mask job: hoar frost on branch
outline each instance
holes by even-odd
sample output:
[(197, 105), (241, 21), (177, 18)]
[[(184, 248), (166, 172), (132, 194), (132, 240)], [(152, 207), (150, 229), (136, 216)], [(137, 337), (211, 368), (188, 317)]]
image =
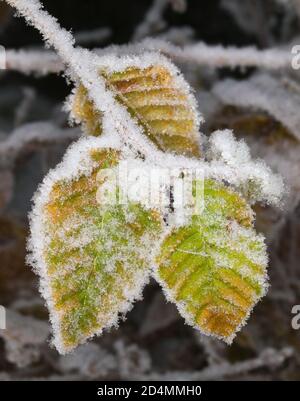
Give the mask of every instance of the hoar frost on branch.
[[(100, 56), (104, 54), (113, 52), (118, 54), (135, 53), (141, 53), (145, 51), (158, 51), (177, 62), (184, 63), (194, 63), (195, 65), (206, 66), (217, 68), (230, 67), (228, 68), (245, 67), (256, 67), (271, 70), (286, 69), (291, 67), (292, 57), (291, 51), (279, 48), (260, 50), (254, 47), (247, 47), (243, 48), (233, 47), (213, 46), (202, 43), (198, 43), (187, 45), (180, 47), (173, 44), (162, 39), (153, 39), (145, 39), (140, 43), (123, 46), (112, 46), (105, 49), (95, 49), (94, 52)], [(63, 64), (56, 54), (50, 51), (22, 50), (7, 50), (6, 54), (7, 60), (7, 69), (16, 70), (25, 73), (35, 73), (39, 74), (54, 73), (58, 73), (64, 70)]]

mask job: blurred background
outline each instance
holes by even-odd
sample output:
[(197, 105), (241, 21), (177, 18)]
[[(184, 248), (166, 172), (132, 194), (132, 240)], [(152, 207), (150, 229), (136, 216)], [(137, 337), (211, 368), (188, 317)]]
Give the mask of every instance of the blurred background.
[[(0, 380), (60, 380), (122, 379), (259, 380), (300, 380), (300, 331), (292, 328), (292, 307), (300, 303), (300, 76), (300, 71), (289, 69), (234, 68), (201, 66), (191, 60), (180, 64), (175, 61), (193, 87), (205, 120), (202, 131), (208, 135), (215, 129), (232, 128), (238, 138), (244, 138), (251, 147), (253, 156), (263, 158), (276, 171), (283, 175), (289, 189), (282, 209), (256, 207), (257, 215), (256, 228), (267, 236), (270, 258), (269, 273), (271, 286), (267, 296), (256, 306), (247, 325), (239, 334), (231, 346), (201, 335), (185, 324), (174, 306), (166, 302), (159, 285), (153, 282), (145, 288), (143, 301), (138, 302), (117, 331), (113, 330), (79, 348), (71, 355), (63, 357), (49, 347), (50, 330), (47, 311), (39, 294), (37, 278), (25, 262), (28, 223), (27, 216), (33, 194), (47, 172), (59, 162), (68, 145), (80, 135), (79, 128), (68, 128), (68, 115), (62, 109), (64, 100), (71, 90), (63, 76), (54, 74), (25, 74), (8, 70), (0, 72), (0, 304), (7, 309), (7, 329), (0, 331)], [(200, 41), (209, 44), (241, 47), (254, 45), (261, 49), (277, 47), (290, 52), (293, 44), (300, 44), (300, 0), (294, 0), (129, 0), (72, 0), (43, 1), (47, 10), (56, 17), (62, 25), (74, 33), (79, 44), (91, 48), (138, 41), (148, 37), (154, 37), (183, 47)], [(0, 44), (7, 49), (39, 50), (43, 45), (40, 35), (22, 19), (14, 18), (12, 10), (0, 1)]]

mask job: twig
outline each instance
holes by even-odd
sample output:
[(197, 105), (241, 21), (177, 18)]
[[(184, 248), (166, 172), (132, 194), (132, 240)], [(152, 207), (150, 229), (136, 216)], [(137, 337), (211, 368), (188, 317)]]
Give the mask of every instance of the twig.
[(49, 143), (62, 142), (68, 140), (74, 140), (80, 137), (80, 128), (70, 128), (62, 129), (49, 122), (39, 122), (37, 123), (32, 123), (26, 124), (14, 130), (5, 141), (0, 142), (0, 166), (3, 167), (12, 164), (21, 151), (30, 143)]
[(34, 73), (40, 75), (45, 75), (51, 73), (58, 73), (62, 72), (64, 68), (63, 63), (57, 55), (53, 51), (39, 50), (6, 50), (6, 70), (15, 70), (25, 74), (29, 74)]
[(32, 88), (28, 87), (24, 87), (23, 90), (23, 97), (20, 103), (16, 109), (15, 114), (14, 123), (15, 127), (19, 126), (23, 124), (27, 117), (36, 95), (35, 91)]
[(273, 70), (291, 67), (292, 56), (290, 51), (275, 48), (263, 50), (259, 50), (253, 46), (254, 47), (249, 47), (239, 48), (231, 46), (229, 47), (224, 47), (221, 45), (211, 46), (201, 42), (199, 43), (188, 45), (182, 48), (158, 39), (146, 39), (141, 45), (146, 47), (148, 49), (159, 50), (166, 55), (180, 62), (194, 63), (198, 65), (204, 65), (219, 68), (228, 67), (232, 68), (239, 67), (259, 67)]
[(144, 38), (144, 37), (152, 35), (152, 34), (161, 30), (165, 27), (166, 23), (163, 18), (163, 13), (169, 2), (169, 0), (154, 0), (151, 6), (147, 12), (143, 21), (137, 27), (133, 35), (133, 40), (137, 41)]
[[(115, 46), (104, 49), (95, 49), (95, 53), (100, 57), (113, 50), (118, 53), (129, 52), (136, 53), (148, 50), (159, 51), (177, 62), (217, 68), (230, 67), (228, 68), (245, 67), (256, 67), (270, 70), (274, 70), (291, 68), (292, 55), (290, 51), (276, 48), (261, 50), (254, 47), (247, 47), (241, 48), (217, 46), (211, 46), (204, 43), (198, 43), (189, 45), (182, 47), (177, 46), (160, 39), (147, 39), (139, 44), (124, 46)], [(41, 74), (52, 73), (58, 73), (63, 71), (63, 64), (57, 56), (53, 52), (45, 51), (6, 50), (7, 63), (6, 68), (9, 70), (16, 70), (25, 73), (37, 73)]]
[(194, 381), (217, 380), (237, 376), (241, 377), (241, 375), (264, 367), (271, 369), (278, 368), (289, 358), (293, 355), (294, 351), (291, 347), (287, 347), (278, 351), (273, 349), (266, 349), (256, 358), (233, 364), (225, 363), (212, 366), (197, 372), (173, 372), (161, 374), (155, 373), (148, 375), (139, 376), (137, 380), (161, 380), (165, 381), (174, 380), (190, 380)]

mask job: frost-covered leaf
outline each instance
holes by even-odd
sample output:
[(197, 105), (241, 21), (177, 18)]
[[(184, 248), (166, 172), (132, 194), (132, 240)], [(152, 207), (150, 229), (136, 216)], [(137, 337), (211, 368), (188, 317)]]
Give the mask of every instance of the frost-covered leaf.
[(80, 141), (69, 150), (65, 159), (45, 180), (37, 196), (32, 215), (32, 233), (31, 244), (33, 260), (41, 277), (41, 289), (47, 300), (54, 329), (54, 344), (61, 353), (67, 352), (93, 335), (101, 333), (104, 328), (117, 324), (119, 315), (127, 312), (134, 300), (140, 297), (141, 291), (149, 276), (149, 249), (160, 229), (160, 220), (158, 214), (145, 210), (135, 202), (127, 205), (102, 205), (98, 203), (96, 196), (98, 189), (104, 182), (96, 178), (100, 169), (112, 167), (117, 164), (120, 154), (118, 150), (96, 146), (100, 139), (87, 138)]
[[(102, 68), (98, 73), (105, 78), (108, 86), (121, 104), (125, 105), (130, 114), (142, 128), (144, 133), (156, 144), (159, 149), (189, 156), (200, 156), (199, 137), (199, 125), (194, 100), (187, 85), (179, 75), (178, 71), (165, 62), (160, 65), (147, 62), (143, 67), (133, 66), (126, 66), (123, 70), (111, 71)], [(97, 136), (101, 134), (101, 116), (99, 112), (95, 111), (92, 102), (88, 99), (87, 90), (79, 84), (72, 99), (71, 112), (76, 121), (83, 122), (87, 133)], [(143, 63), (143, 58), (141, 54), (139, 63)]]
[(299, 109), (300, 105), (299, 90), (300, 92), (299, 84), (295, 81), (276, 78), (266, 73), (258, 73), (246, 81), (237, 81), (230, 79), (218, 82), (213, 88), (213, 93), (225, 104), (229, 104), (238, 107), (244, 107), (248, 109), (265, 111), (275, 119), (283, 124), (296, 139), (300, 140), (299, 126), (300, 122)]
[(160, 253), (157, 259), (158, 266), (155, 274), (170, 300), (175, 302), (180, 312), (191, 325), (200, 329), (203, 333), (215, 336), (230, 343), (234, 337), (237, 330), (243, 325), (254, 305), (265, 292), (267, 256), (263, 237), (256, 234), (253, 228), (253, 214), (250, 207), (239, 195), (223, 185), (211, 180), (205, 180), (204, 195), (205, 204), (203, 213), (199, 215), (194, 215), (190, 224), (173, 230), (163, 242)]

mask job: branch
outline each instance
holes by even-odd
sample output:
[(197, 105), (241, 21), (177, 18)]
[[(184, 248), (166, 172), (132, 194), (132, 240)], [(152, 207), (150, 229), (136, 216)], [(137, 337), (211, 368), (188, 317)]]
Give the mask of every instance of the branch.
[(27, 145), (34, 143), (41, 143), (46, 144), (78, 139), (80, 135), (80, 128), (74, 128), (62, 129), (48, 122), (39, 122), (35, 123), (25, 124), (13, 131), (5, 141), (0, 142), (0, 166), (2, 167), (13, 163), (16, 158)]
[[(204, 43), (198, 43), (189, 45), (182, 47), (177, 46), (160, 39), (147, 39), (139, 44), (134, 45), (116, 46), (110, 47), (103, 49), (95, 49), (95, 51), (100, 57), (113, 50), (122, 54), (125, 51), (134, 53), (138, 53), (147, 50), (159, 51), (177, 62), (202, 66), (208, 66), (216, 68), (221, 68), (254, 67), (272, 70), (291, 68), (292, 55), (290, 51), (275, 48), (263, 50), (252, 47), (237, 48), (235, 47), (211, 46)], [(55, 73), (63, 72), (63, 64), (54, 52), (44, 51), (7, 50), (6, 54), (7, 62), (6, 68), (9, 70), (16, 70), (25, 73), (36, 73), (40, 74)]]
[(187, 63), (194, 63), (198, 65), (202, 65), (219, 68), (228, 67), (232, 68), (239, 67), (257, 67), (274, 70), (278, 69), (291, 67), (292, 56), (290, 51), (273, 48), (272, 49), (260, 50), (254, 47), (237, 48), (232, 46), (228, 47), (224, 47), (221, 45), (211, 46), (201, 42), (199, 43), (188, 45), (182, 48), (158, 39), (146, 39), (141, 45), (150, 50), (159, 50), (166, 55), (180, 62)]
[(133, 35), (133, 40), (139, 40), (156, 32), (161, 30), (165, 27), (166, 23), (163, 18), (163, 14), (170, 0), (154, 0), (153, 3), (147, 12), (144, 19), (137, 27)]
[(33, 73), (41, 76), (46, 75), (50, 73), (61, 73), (64, 69), (64, 65), (60, 58), (53, 51), (39, 50), (6, 50), (6, 70), (14, 70), (25, 74), (29, 74)]
[(166, 381), (173, 380), (189, 380), (196, 381), (217, 380), (235, 376), (238, 375), (239, 377), (243, 374), (265, 367), (271, 369), (277, 368), (283, 364), (286, 360), (292, 356), (294, 352), (292, 348), (287, 347), (280, 350), (268, 349), (264, 350), (258, 357), (233, 364), (225, 363), (212, 366), (197, 372), (173, 372), (162, 374), (155, 373), (136, 378), (139, 380), (162, 380)]

